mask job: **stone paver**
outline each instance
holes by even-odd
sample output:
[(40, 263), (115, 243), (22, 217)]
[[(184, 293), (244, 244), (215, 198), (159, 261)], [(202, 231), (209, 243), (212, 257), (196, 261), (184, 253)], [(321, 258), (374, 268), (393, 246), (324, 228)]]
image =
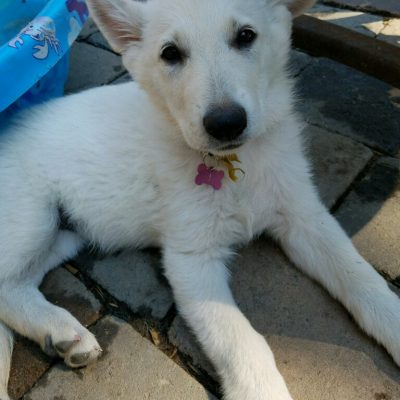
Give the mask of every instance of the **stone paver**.
[(29, 394), (24, 397), (25, 400), (108, 400), (112, 399), (125, 400), (211, 400), (215, 398), (210, 394), (196, 381), (163, 353), (155, 348), (152, 344), (137, 333), (130, 325), (112, 317), (107, 317), (94, 327), (94, 331), (104, 349), (104, 353), (101, 359), (94, 364), (84, 369), (73, 371), (59, 365), (50, 370)]
[[(284, 376), (295, 400), (365, 400), (388, 399), (392, 400), (400, 398), (400, 374), (398, 369), (384, 350), (363, 334), (340, 304), (334, 300), (318, 285), (290, 265), (278, 248), (267, 239), (262, 238), (240, 252), (232, 267), (232, 288), (238, 304), (255, 328), (267, 338), (275, 355), (278, 366)], [(182, 324), (178, 321), (170, 334), (178, 345), (181, 351), (188, 352), (194, 360), (201, 363), (205, 359), (198, 347), (190, 338)], [(210, 367), (206, 364), (199, 364), (205, 370)]]
[(114, 52), (112, 48), (101, 32), (97, 31), (90, 35), (86, 40), (89, 43), (98, 47), (100, 47)]
[(383, 30), (385, 27), (385, 20), (383, 17), (379, 20), (366, 23), (363, 25), (366, 30), (367, 28), (369, 32), (376, 38), (380, 38), (380, 34)]
[[(82, 323), (86, 326), (95, 322), (99, 317), (101, 305), (77, 278), (62, 268), (58, 268), (47, 275), (40, 289), (51, 302), (69, 310)], [(30, 389), (49, 367), (51, 362), (50, 358), (44, 355), (38, 346), (23, 338), (18, 337), (14, 348), (11, 372), (9, 386), (9, 393), (13, 399), (19, 399), (26, 391)]]
[(112, 84), (116, 84), (129, 82), (132, 81), (132, 78), (129, 73), (125, 73), (125, 74), (121, 76), (121, 77), (116, 80), (112, 82)]
[(299, 108), (309, 123), (346, 135), (395, 156), (399, 155), (400, 145), (400, 108), (396, 106), (391, 94), (395, 89), (383, 82), (345, 66), (324, 58), (314, 60), (300, 75), (298, 86), (300, 98)]
[(150, 250), (144, 251), (126, 251), (117, 256), (109, 257), (102, 260), (94, 261), (93, 266), (85, 262), (78, 261), (91, 277), (95, 281), (117, 299), (125, 303), (134, 312), (143, 316), (150, 315), (156, 318), (164, 318), (173, 303), (171, 292), (161, 274), (160, 265), (160, 258), (158, 252)]
[(87, 38), (92, 34), (99, 31), (97, 26), (91, 17), (89, 17), (86, 22), (83, 28), (78, 37), (78, 40), (86, 39)]
[(309, 126), (305, 131), (305, 136), (309, 143), (309, 156), (312, 164), (314, 175), (314, 179), (319, 191), (323, 203), (329, 208), (333, 206), (338, 198), (343, 195), (357, 175), (362, 171), (371, 158), (373, 153), (365, 146), (341, 135), (333, 134), (317, 127)]
[(40, 288), (41, 290), (49, 301), (56, 305), (67, 309), (81, 322), (86, 326), (93, 324), (99, 317), (101, 306), (98, 300), (94, 297), (92, 293), (88, 291), (82, 282), (69, 272), (63, 268), (59, 268), (48, 274)]
[(22, 337), (16, 337), (14, 347), (12, 358), (12, 363), (8, 388), (11, 399), (18, 399), (31, 389), (38, 379), (47, 371), (51, 364), (52, 360), (42, 352), (39, 346)]
[[(371, 37), (374, 37), (384, 28), (383, 19), (385, 19), (381, 16), (369, 14), (358, 11), (345, 10), (326, 6), (317, 3), (315, 6), (306, 12), (306, 14), (328, 22), (330, 22), (343, 27), (351, 29)], [(377, 28), (380, 31), (376, 32)]]
[(391, 13), (392, 15), (400, 17), (400, 2), (397, 0), (322, 0), (322, 4), (323, 3), (331, 5), (332, 4), (340, 6), (349, 7), (355, 9), (372, 12), (387, 13)]
[(307, 66), (311, 64), (312, 61), (312, 57), (307, 54), (300, 51), (295, 50), (291, 50), (290, 57), (289, 70), (293, 76), (298, 76)]
[(380, 15), (367, 13), (362, 11), (357, 11), (328, 6), (318, 3), (306, 12), (307, 15), (338, 25), (342, 27), (356, 31), (363, 34), (392, 44), (400, 47), (400, 18), (390, 18)]
[(394, 106), (400, 109), (400, 89), (394, 88), (389, 92), (389, 96), (391, 101)]
[(110, 52), (82, 42), (77, 42), (72, 46), (71, 53), (71, 62), (69, 76), (65, 88), (66, 93), (73, 92), (102, 85), (109, 83), (124, 73), (124, 69), (121, 63), (120, 57)]
[(186, 355), (190, 356), (193, 365), (197, 367), (199, 366), (211, 376), (214, 380), (218, 381), (218, 376), (211, 362), (204, 353), (200, 349), (200, 345), (194, 335), (188, 327), (183, 319), (178, 315), (174, 320), (168, 332), (168, 337), (171, 343)]
[(380, 271), (386, 273), (392, 280), (400, 276), (400, 183), (399, 179), (400, 163), (398, 159), (384, 158), (377, 163), (363, 180), (355, 185), (354, 189), (337, 212), (337, 217), (344, 228), (352, 238), (355, 245), (365, 258)]
[(396, 18), (398, 19), (391, 19), (384, 22), (384, 26), (382, 30), (380, 32), (377, 38), (399, 46), (400, 46), (400, 18)]

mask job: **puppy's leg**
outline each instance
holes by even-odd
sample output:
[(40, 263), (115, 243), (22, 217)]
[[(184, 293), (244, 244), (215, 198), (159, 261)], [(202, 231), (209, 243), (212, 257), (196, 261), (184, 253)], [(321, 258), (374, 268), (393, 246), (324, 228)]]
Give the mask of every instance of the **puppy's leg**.
[(38, 261), (21, 275), (16, 277), (12, 277), (0, 284), (0, 298), (2, 306), (0, 312), (0, 318), (19, 333), (39, 343), (43, 350), (50, 355), (58, 355), (64, 358), (65, 362), (72, 367), (77, 367), (88, 364), (99, 356), (101, 350), (94, 336), (85, 328), (67, 311), (48, 302), (37, 288), (44, 275), (49, 269), (53, 268), (66, 259), (76, 254), (83, 242), (77, 235), (67, 231), (60, 231), (46, 259)]
[(201, 254), (194, 255), (178, 253), (166, 247), (164, 256), (166, 275), (172, 286), (179, 311), (193, 330), (208, 356), (214, 364), (221, 378), (225, 399), (230, 400), (292, 400), (287, 387), (276, 366), (273, 354), (263, 337), (254, 330), (248, 321), (239, 310), (235, 303), (228, 285), (228, 273), (223, 262), (224, 257)]
[(12, 331), (0, 321), (0, 400), (9, 400), (7, 393), (7, 385), (9, 376), (11, 360), (13, 344)]
[(365, 331), (386, 347), (398, 365), (400, 365), (400, 299), (389, 288), (385, 281), (358, 253), (350, 240), (335, 220), (320, 202), (313, 186), (306, 173), (299, 175), (298, 169), (295, 173), (287, 175), (281, 183), (278, 216), (273, 231), (294, 263), (312, 277), (321, 283), (333, 296), (341, 301)]

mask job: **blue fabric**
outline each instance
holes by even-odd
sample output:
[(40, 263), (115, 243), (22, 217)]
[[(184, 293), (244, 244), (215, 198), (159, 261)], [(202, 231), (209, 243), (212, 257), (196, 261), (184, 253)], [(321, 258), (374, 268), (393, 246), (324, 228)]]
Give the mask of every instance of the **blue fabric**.
[(88, 17), (88, 10), (83, 0), (1, 0), (0, 11), (0, 111), (7, 114), (31, 104), (43, 101), (63, 94), (63, 89), (68, 72), (68, 55), (69, 49), (81, 30), (84, 23)]

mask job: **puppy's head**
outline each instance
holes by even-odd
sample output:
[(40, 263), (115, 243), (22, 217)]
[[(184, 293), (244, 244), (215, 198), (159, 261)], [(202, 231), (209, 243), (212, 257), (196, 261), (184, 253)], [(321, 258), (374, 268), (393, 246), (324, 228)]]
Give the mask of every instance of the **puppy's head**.
[(114, 49), (122, 53), (124, 64), (153, 101), (177, 126), (180, 133), (191, 148), (216, 154), (223, 154), (256, 137), (267, 133), (269, 127), (286, 116), (290, 106), (291, 85), (286, 76), (285, 67), (290, 44), (291, 21), (293, 16), (299, 14), (316, 0), (151, 0), (144, 2), (129, 0), (88, 0), (89, 7), (96, 22)]

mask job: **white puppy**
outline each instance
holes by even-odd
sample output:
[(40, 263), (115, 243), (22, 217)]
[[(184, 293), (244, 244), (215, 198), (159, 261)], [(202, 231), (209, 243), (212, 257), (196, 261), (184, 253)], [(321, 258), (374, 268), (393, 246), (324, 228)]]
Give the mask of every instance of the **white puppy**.
[[(51, 102), (25, 112), (9, 126), (0, 140), (0, 321), (0, 397), (5, 400), (11, 345), (10, 330), (14, 330), (40, 344), (45, 352), (61, 356), (72, 367), (84, 365), (99, 357), (100, 348), (93, 335), (66, 311), (47, 302), (38, 289), (44, 274), (64, 260), (75, 255), (86, 241), (107, 250), (154, 245), (162, 247), (165, 273), (173, 289), (179, 311), (193, 330), (218, 372), (226, 400), (291, 400), (290, 395), (267, 343), (253, 328), (237, 307), (228, 286), (227, 264), (235, 246), (245, 243), (267, 230), (278, 240), (296, 265), (325, 286), (330, 293), (344, 304), (365, 331), (385, 346), (396, 362), (400, 364), (400, 301), (374, 269), (359, 255), (346, 235), (318, 199), (302, 149), (302, 124), (292, 110), (292, 83), (286, 72), (292, 16), (301, 12), (313, 0), (151, 0), (145, 3), (126, 0), (89, 0), (92, 15), (113, 47), (122, 52), (125, 65), (138, 82), (99, 88)], [(60, 208), (75, 227), (77, 232), (59, 231)]]

